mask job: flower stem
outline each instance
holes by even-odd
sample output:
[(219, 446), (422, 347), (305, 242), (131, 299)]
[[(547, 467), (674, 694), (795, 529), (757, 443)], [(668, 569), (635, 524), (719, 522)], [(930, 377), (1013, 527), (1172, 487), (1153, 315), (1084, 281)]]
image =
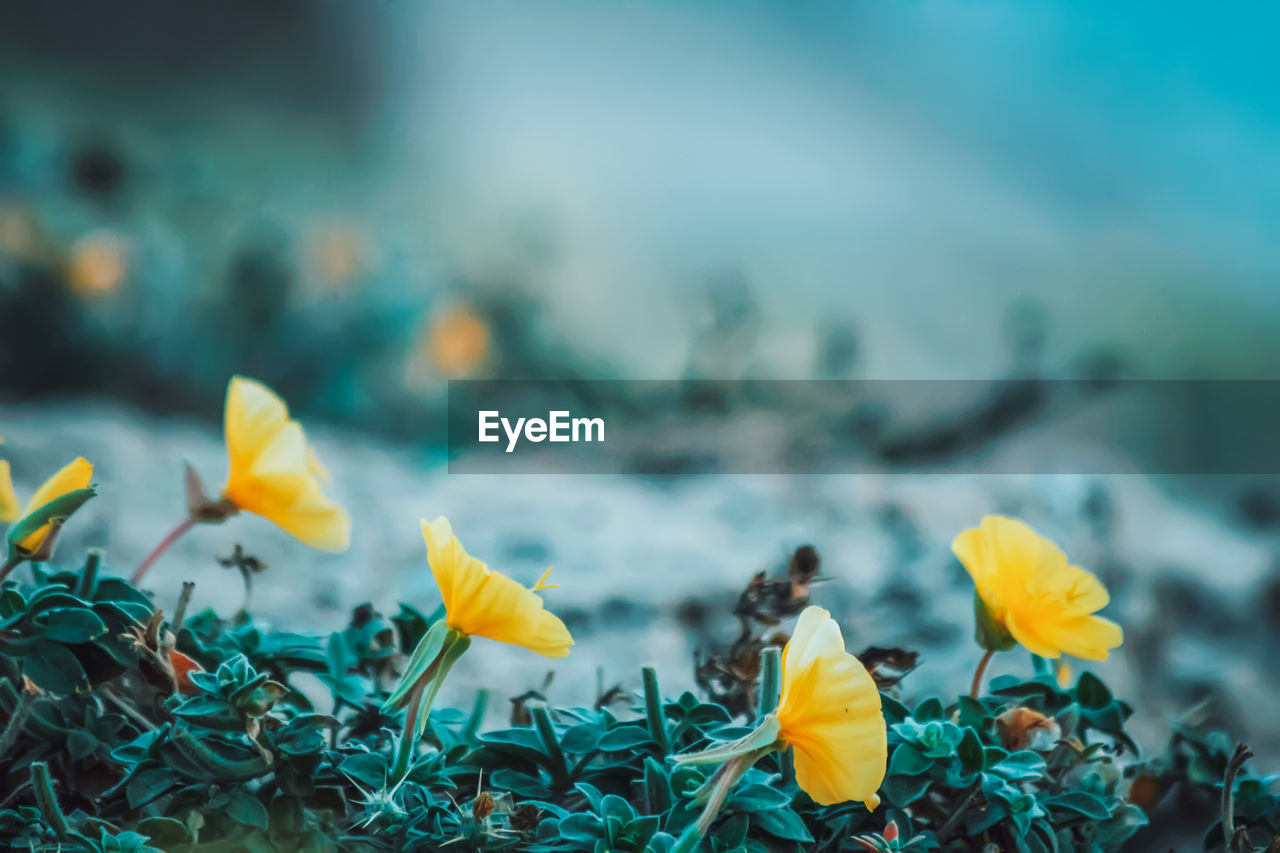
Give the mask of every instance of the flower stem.
[(33, 709), (36, 696), (34, 691), (24, 689), (20, 696), (19, 703), (10, 716), (8, 723), (0, 734), (0, 759), (4, 756), (22, 731)]
[(551, 765), (548, 769), (552, 776), (554, 785), (559, 788), (568, 788), (570, 784), (570, 773), (563, 750), (556, 734), (550, 712), (545, 702), (530, 702), (528, 707), (535, 729), (543, 745)]
[(395, 762), (387, 780), (386, 789), (393, 790), (406, 778), (412, 765), (413, 754), (439, 689), (453, 666), (470, 645), (469, 637), (461, 634), (450, 633), (436, 658), (413, 686), (408, 697), (406, 719)]
[(182, 585), (182, 591), (179, 597), (174, 613), (174, 615), (170, 622), (170, 628), (175, 636), (179, 633), (185, 620), (185, 615), (194, 591), (195, 582), (185, 581)]
[(1222, 824), (1224, 836), (1228, 849), (1235, 849), (1235, 841), (1237, 832), (1235, 821), (1235, 796), (1236, 778), (1245, 763), (1253, 757), (1253, 753), (1243, 744), (1238, 744), (1229, 760), (1224, 776), (1222, 799)]
[(655, 668), (651, 666), (645, 666), (642, 671), (645, 697), (647, 723), (650, 735), (657, 746), (660, 757), (664, 757), (671, 753), (671, 746), (665, 722), (665, 716)]
[(197, 523), (196, 519), (189, 517), (181, 522), (168, 533), (143, 561), (132, 575), (131, 581), (135, 586), (140, 584), (152, 565), (179, 539)]
[(730, 761), (720, 767), (713, 778), (714, 785), (702, 813), (696, 821), (685, 828), (672, 848), (671, 853), (693, 853), (711, 826), (734, 786), (754, 763), (757, 755), (744, 755)]
[(103, 554), (100, 548), (89, 548), (86, 562), (77, 581), (76, 594), (81, 599), (92, 600), (96, 587), (98, 574)]
[(985, 673), (989, 663), (996, 651), (992, 649), (988, 649), (981, 658), (973, 677), (970, 693), (971, 698), (975, 699), (979, 699)]
[(429, 679), (423, 678), (410, 692), (404, 728), (398, 747), (395, 763), (390, 772), (387, 782), (387, 789), (393, 789), (407, 776), (417, 739), (417, 721), (422, 709), (422, 697)]
[(30, 766), (30, 777), (37, 806), (40, 812), (60, 840), (66, 840), (71, 834), (65, 815), (57, 802), (47, 764), (43, 762), (33, 762)]
[(764, 717), (776, 710), (780, 700), (781, 678), (781, 651), (775, 646), (763, 649), (761, 655), (761, 667), (759, 705), (759, 716)]

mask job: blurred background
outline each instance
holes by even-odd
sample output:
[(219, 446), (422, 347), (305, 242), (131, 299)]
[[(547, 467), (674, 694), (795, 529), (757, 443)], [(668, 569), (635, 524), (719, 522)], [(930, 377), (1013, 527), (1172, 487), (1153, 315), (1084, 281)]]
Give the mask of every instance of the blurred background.
[[(129, 10), (52, 0), (8, 3), (0, 14), (0, 428), (20, 496), (75, 454), (94, 461), (102, 492), (66, 531), (62, 556), (102, 544), (119, 572), (128, 572), (181, 515), (183, 458), (216, 484), (225, 467), (218, 422), (228, 375), (243, 372), (275, 387), (307, 426), (357, 527), (348, 556), (315, 555), (254, 518), (193, 532), (151, 575), (162, 603), (194, 578), (197, 602), (230, 614), (240, 603), (239, 579), (214, 561), (240, 543), (272, 568), (255, 582), (255, 609), (297, 630), (333, 631), (362, 600), (391, 612), (401, 598), (429, 611), (436, 601), (415, 519), (447, 513), (470, 551), (529, 583), (551, 562), (564, 588), (548, 595), (580, 640), (549, 689), (554, 702), (588, 703), (599, 683), (635, 686), (641, 662), (660, 661), (671, 690), (692, 684), (692, 652), (732, 641), (733, 619), (716, 620), (755, 570), (781, 569), (796, 545), (816, 545), (827, 581), (814, 593), (843, 623), (851, 646), (902, 644), (923, 653), (904, 690), (962, 689), (973, 664), (969, 581), (949, 554), (949, 539), (991, 511), (1020, 514), (1107, 581), (1127, 644), (1102, 670), (1138, 703), (1152, 743), (1177, 714), (1225, 725), (1280, 762), (1280, 736), (1270, 712), (1280, 695), (1273, 650), (1280, 635), (1280, 501), (1271, 478), (1090, 476), (1048, 470), (1015, 476), (521, 477), (447, 475), (443, 467), (448, 379), (1012, 378), (1276, 379), (1280, 372), (1280, 101), (1273, 10), (1100, 4), (601, 2), (362, 4), (293, 0), (180, 5), (144, 0)], [(541, 687), (543, 670), (513, 649), (485, 648), (490, 667), (451, 681), (450, 689)], [(994, 671), (1025, 670), (1025, 659), (1005, 654)]]

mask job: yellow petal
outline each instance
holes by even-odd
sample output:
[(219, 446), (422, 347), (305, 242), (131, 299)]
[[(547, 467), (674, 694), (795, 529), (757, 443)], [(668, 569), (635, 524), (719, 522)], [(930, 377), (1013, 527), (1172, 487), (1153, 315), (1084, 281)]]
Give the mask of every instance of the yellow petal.
[[(33, 511), (70, 492), (89, 487), (94, 467), (83, 458), (77, 458), (57, 472), (40, 486), (25, 507), (22, 513), (23, 518)], [(18, 547), (28, 552), (37, 551), (44, 542), (52, 529), (52, 524), (46, 524), (17, 543)]]
[(229, 473), (223, 496), (238, 508), (264, 517), (307, 545), (322, 550), (340, 552), (349, 548), (351, 525), (348, 514), (322, 492), (320, 480), (329, 478), (308, 442), (301, 426), (289, 417), (287, 406), (275, 393), (259, 382), (237, 376), (229, 382), (224, 417), (224, 428), (229, 460)]
[(985, 517), (978, 528), (962, 532), (953, 543), (953, 551), (973, 578), (978, 593), (994, 617), (1004, 623), (1012, 636), (1027, 649), (1043, 657), (1055, 658), (1064, 653), (1095, 660), (1106, 658), (1109, 649), (1122, 644), (1122, 630), (1112, 622), (1092, 615), (1110, 602), (1106, 587), (1090, 572), (1069, 563), (1064, 553), (1051, 541), (1041, 536), (1020, 520), (996, 516)]
[(451, 628), (469, 636), (479, 636), (522, 647), (548, 657), (565, 657), (574, 643), (564, 623), (545, 609), (540, 595), (490, 568), (464, 550), (446, 518), (441, 517), (432, 522), (422, 521), (422, 529), (428, 552), (428, 562), (444, 601), (447, 622)]
[(339, 553), (346, 551), (350, 547), (351, 523), (349, 516), (340, 506), (325, 498), (319, 497), (312, 501), (299, 503), (285, 509), (273, 510), (263, 516), (309, 547), (328, 552)]
[(809, 606), (802, 611), (790, 640), (784, 649), (783, 658), (783, 691), (787, 690), (788, 678), (800, 678), (817, 658), (826, 653), (844, 653), (845, 647), (839, 627), (831, 617), (829, 611), (817, 606)]
[(276, 434), (289, 420), (287, 406), (277, 395), (264, 385), (256, 381), (235, 375), (229, 383), (224, 413), (224, 426), (225, 436), (234, 471), (237, 459), (251, 460), (274, 438)]
[(7, 460), (0, 460), (0, 522), (9, 523), (17, 520), (21, 515), (22, 508), (13, 489), (10, 473), (10, 467)]
[(858, 800), (873, 809), (878, 802), (876, 794), (883, 780), (887, 761), (887, 735), (879, 693), (872, 678), (856, 657), (846, 652), (838, 627), (824, 609), (809, 606), (802, 614), (794, 633), (783, 654), (783, 692), (777, 713), (783, 739), (793, 748), (797, 782), (815, 802), (825, 805)]
[(1064, 653), (1082, 659), (1099, 661), (1108, 659), (1110, 649), (1120, 646), (1123, 641), (1123, 632), (1120, 626), (1108, 619), (1094, 615), (1089, 615), (1059, 622), (1052, 623), (1046, 627), (1045, 632)]

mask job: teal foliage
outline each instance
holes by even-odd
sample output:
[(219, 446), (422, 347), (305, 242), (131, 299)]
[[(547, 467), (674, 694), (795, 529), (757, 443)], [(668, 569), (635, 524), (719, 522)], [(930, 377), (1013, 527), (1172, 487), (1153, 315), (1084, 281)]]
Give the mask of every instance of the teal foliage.
[[(468, 711), (441, 707), (431, 712), (405, 781), (386, 784), (405, 720), (387, 699), (432, 619), (407, 606), (389, 618), (361, 605), (346, 626), (320, 637), (273, 630), (242, 612), (226, 620), (206, 610), (172, 625), (146, 594), (100, 569), (95, 555), (83, 571), (34, 569), (34, 582), (9, 580), (0, 590), (0, 840), (16, 849), (107, 851), (485, 851), (665, 853), (702, 810), (690, 797), (716, 770), (715, 766), (677, 766), (667, 758), (741, 737), (747, 721), (688, 692), (669, 698), (659, 694), (659, 673), (645, 671), (632, 708), (528, 706), (530, 724), (484, 730), (485, 694)], [(1247, 837), (1265, 846), (1280, 830), (1280, 802), (1272, 778), (1249, 775), (1225, 735), (1178, 724), (1163, 755), (1142, 758), (1125, 727), (1135, 711), (1087, 671), (1065, 689), (1047, 674), (996, 678), (982, 698), (927, 698), (908, 707), (901, 686), (883, 694), (890, 752), (880, 808), (871, 813), (859, 802), (820, 807), (797, 786), (788, 753), (767, 754), (733, 789), (703, 842), (706, 851), (1018, 851), (1022, 853), (1140, 849), (1150, 814), (1175, 795), (1194, 805), (1186, 816), (1199, 822), (1198, 841), (1221, 850), (1223, 785), (1231, 784), (1234, 853)], [(172, 666), (175, 651), (201, 665), (186, 675)], [(1034, 733), (1009, 714), (1015, 709), (1044, 724)]]

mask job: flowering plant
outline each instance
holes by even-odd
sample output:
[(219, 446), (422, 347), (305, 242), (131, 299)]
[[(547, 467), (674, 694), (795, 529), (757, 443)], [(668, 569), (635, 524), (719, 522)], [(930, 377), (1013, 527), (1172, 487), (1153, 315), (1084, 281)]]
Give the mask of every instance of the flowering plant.
[[(914, 695), (909, 674), (919, 659), (902, 648), (851, 653), (833, 614), (809, 601), (819, 560), (811, 547), (798, 550), (786, 583), (756, 576), (731, 615), (783, 632), (767, 641), (747, 629), (715, 676), (714, 699), (664, 694), (655, 668), (641, 669), (630, 708), (618, 708), (618, 690), (561, 708), (519, 697), (507, 727), (490, 726), (488, 692), (480, 691), (469, 711), (435, 707), (435, 697), (453, 667), (482, 663), (469, 649), (476, 637), (511, 644), (546, 657), (566, 657), (575, 641), (543, 600), (547, 575), (528, 588), (468, 554), (445, 518), (422, 523), (427, 561), (442, 599), (432, 619), (410, 603), (389, 617), (365, 603), (325, 637), (281, 631), (256, 622), (246, 606), (228, 619), (208, 610), (189, 614), (191, 584), (170, 610), (111, 570), (98, 550), (74, 566), (52, 564), (55, 534), (94, 493), (89, 463), (77, 459), (20, 506), (0, 466), (0, 508), (11, 525), (0, 593), (0, 842), (13, 849), (90, 851), (487, 851), (660, 853), (790, 851), (1018, 851), (1022, 853), (1167, 849), (1171, 813), (1212, 848), (1235, 853), (1280, 849), (1280, 800), (1271, 778), (1250, 772), (1250, 751), (1184, 720), (1177, 723), (1164, 754), (1143, 757), (1126, 727), (1136, 711), (1089, 671), (1051, 670), (1050, 657), (1098, 659), (1122, 642), (1121, 628), (1096, 614), (1108, 601), (1103, 585), (1019, 521), (991, 518), (956, 539), (955, 552), (975, 580), (977, 639), (984, 652), (969, 691), (953, 697)], [(350, 535), (346, 514), (320, 490), (321, 469), (282, 401), (257, 383), (233, 379), (227, 403), (231, 477), (217, 501), (192, 488), (188, 522), (223, 520), (241, 509), (262, 514), (309, 546), (339, 549)], [(991, 654), (1023, 645), (1030, 654), (1024, 677), (982, 678)], [(253, 559), (236, 551), (244, 572)]]

